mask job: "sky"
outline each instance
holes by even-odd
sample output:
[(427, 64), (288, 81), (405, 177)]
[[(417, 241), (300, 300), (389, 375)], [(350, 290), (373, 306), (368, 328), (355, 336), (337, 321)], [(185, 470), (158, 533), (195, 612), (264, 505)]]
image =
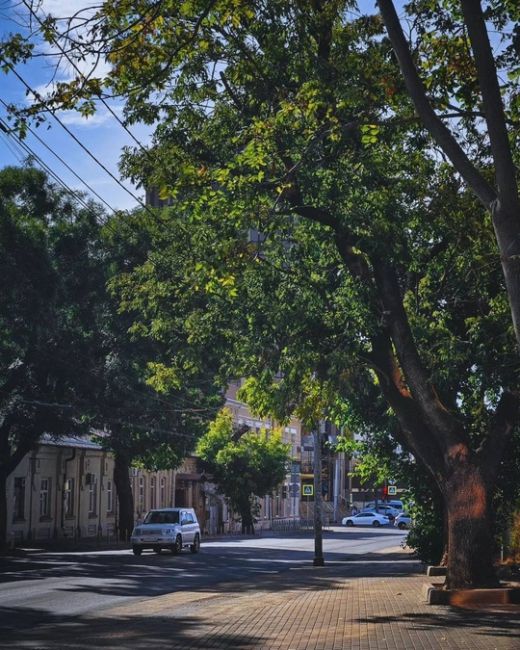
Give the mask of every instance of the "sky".
[[(47, 123), (34, 130), (44, 143), (64, 160), (112, 209), (123, 210), (130, 209), (138, 205), (137, 201), (113, 180), (66, 132), (59, 124), (50, 117)], [(93, 117), (86, 119), (73, 112), (61, 112), (60, 118), (79, 140), (137, 198), (144, 200), (144, 188), (136, 188), (119, 176), (118, 163), (122, 148), (126, 145), (136, 146), (131, 137), (102, 105), (99, 112)], [(29, 134), (24, 142), (72, 189), (84, 191), (96, 201), (100, 202), (34, 135)], [(26, 31), (23, 26), (27, 24), (28, 11), (21, 0), (0, 0), (0, 32), (3, 40), (10, 33)], [(44, 93), (55, 73), (55, 67), (48, 58), (38, 58), (28, 64), (17, 66), (17, 71), (30, 87)], [(26, 105), (28, 101), (23, 83), (13, 75), (0, 73), (1, 97), (7, 104)], [(59, 16), (68, 16), (78, 9), (94, 3), (93, 0), (42, 0), (39, 15), (50, 13)], [(0, 132), (0, 168), (9, 165), (20, 165), (27, 156), (16, 143), (16, 139)], [(139, 125), (131, 127), (131, 131), (142, 144), (149, 142), (149, 129)], [(71, 76), (71, 69), (59, 68), (56, 79), (65, 80)], [(0, 102), (0, 118), (5, 121), (7, 110)], [(120, 114), (121, 106), (113, 105), (115, 112)], [(44, 47), (43, 43), (38, 45), (40, 52)]]

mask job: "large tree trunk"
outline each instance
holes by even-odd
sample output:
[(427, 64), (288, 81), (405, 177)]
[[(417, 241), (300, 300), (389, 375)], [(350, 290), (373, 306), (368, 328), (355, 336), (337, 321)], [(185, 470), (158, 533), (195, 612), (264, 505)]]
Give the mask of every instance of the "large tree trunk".
[(254, 535), (254, 523), (251, 506), (249, 499), (239, 504), (239, 510), (241, 518), (241, 533)]
[(134, 503), (129, 474), (130, 466), (130, 460), (129, 456), (119, 451), (114, 451), (114, 481), (116, 488), (118, 503), (119, 516), (118, 523), (118, 535), (120, 540), (124, 541), (128, 541), (131, 535), (134, 524)]
[(493, 564), (495, 552), (490, 515), (491, 487), (483, 476), (480, 468), (476, 463), (463, 459), (452, 464), (450, 473), (442, 489), (445, 500), (448, 524), (448, 548), (446, 588), (454, 589), (473, 588), (486, 588), (498, 586), (498, 581)]
[(0, 552), (6, 550), (8, 545), (7, 534), (7, 479), (8, 475), (4, 471), (0, 471)]

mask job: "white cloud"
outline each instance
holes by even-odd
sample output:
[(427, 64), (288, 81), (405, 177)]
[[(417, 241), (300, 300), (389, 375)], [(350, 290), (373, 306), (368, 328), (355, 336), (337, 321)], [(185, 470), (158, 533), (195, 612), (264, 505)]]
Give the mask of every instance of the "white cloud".
[[(84, 35), (88, 29), (88, 25), (84, 21), (93, 15), (100, 7), (100, 0), (42, 0), (39, 6), (34, 9), (37, 18), (27, 16), (26, 20), (31, 21), (33, 25), (48, 15), (52, 16), (57, 19), (57, 33), (67, 32), (69, 36)], [(43, 52), (53, 58), (56, 63), (59, 75), (68, 79), (72, 78), (79, 73), (85, 76), (91, 76), (104, 77), (111, 67), (105, 62), (92, 55), (88, 55), (79, 59), (75, 59), (70, 52), (70, 44), (61, 38), (57, 45), (41, 41), (39, 46)], [(60, 45), (69, 54), (65, 55), (60, 51)]]
[(58, 115), (61, 121), (65, 124), (70, 126), (72, 125), (84, 127), (97, 127), (105, 123), (111, 119), (114, 119), (112, 115), (104, 108), (102, 109), (98, 109), (95, 114), (87, 117), (82, 115), (76, 111), (71, 110), (69, 111), (60, 111)]
[(94, 8), (98, 8), (101, 4), (100, 0), (42, 0), (40, 4), (40, 11), (46, 14), (50, 14), (57, 17), (68, 17), (76, 14), (85, 9)]

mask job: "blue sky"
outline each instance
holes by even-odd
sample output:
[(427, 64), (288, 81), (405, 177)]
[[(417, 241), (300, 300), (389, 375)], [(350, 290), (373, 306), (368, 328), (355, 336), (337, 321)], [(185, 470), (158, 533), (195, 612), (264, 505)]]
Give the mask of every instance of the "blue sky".
[[(47, 123), (35, 130), (41, 139), (53, 150), (108, 203), (115, 209), (130, 209), (137, 205), (136, 201), (93, 161), (50, 116)], [(117, 121), (101, 106), (101, 111), (92, 118), (85, 119), (75, 113), (62, 113), (60, 117), (77, 138), (119, 179), (118, 163), (123, 145), (136, 145)], [(19, 65), (16, 69), (31, 87), (44, 92), (55, 71), (52, 61), (46, 58), (39, 58), (26, 65)], [(21, 25), (27, 22), (27, 11), (23, 4), (15, 0), (0, 0), (0, 29), (3, 38), (11, 32), (23, 32)], [(29, 134), (25, 142), (71, 188), (89, 192), (33, 135)], [(27, 104), (26, 88), (13, 74), (1, 74), (1, 97), (6, 103)], [(20, 151), (13, 139), (2, 133), (0, 137), (0, 167), (20, 164), (26, 154)], [(70, 15), (75, 9), (89, 4), (89, 0), (44, 0), (41, 14), (52, 13), (63, 16)], [(144, 127), (134, 126), (131, 130), (141, 143), (149, 141), (148, 131)], [(143, 198), (144, 190), (135, 188), (127, 181), (121, 180), (122, 184), (138, 197)], [(58, 79), (66, 79), (70, 72), (61, 68), (58, 72)], [(0, 105), (0, 117), (5, 120), (6, 112), (4, 105)], [(121, 107), (113, 106), (116, 111)]]

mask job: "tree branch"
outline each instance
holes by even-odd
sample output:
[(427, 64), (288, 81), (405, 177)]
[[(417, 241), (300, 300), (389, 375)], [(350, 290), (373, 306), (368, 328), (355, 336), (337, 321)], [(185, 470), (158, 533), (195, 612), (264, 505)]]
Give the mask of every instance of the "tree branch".
[(444, 470), (443, 451), (439, 445), (436, 438), (425, 424), (423, 415), (416, 402), (410, 394), (400, 368), (396, 362), (389, 335), (383, 331), (372, 338), (372, 351), (370, 358), (379, 381), (380, 388), (385, 398), (394, 411), (401, 427), (401, 434), (406, 447), (426, 465), (432, 474), (440, 479)]
[(450, 444), (458, 444), (469, 441), (461, 424), (443, 405), (438, 396), (427, 372), (422, 363), (408, 320), (403, 304), (400, 290), (394, 267), (380, 259), (373, 257), (371, 260), (374, 271), (374, 276), (383, 308), (384, 321), (387, 326), (408, 386), (422, 413), (428, 426), (437, 437), (446, 451)]
[(388, 35), (400, 66), (406, 86), (418, 113), (428, 131), (450, 160), (454, 166), (487, 209), (491, 209), (491, 204), (496, 200), (497, 196), (495, 191), (470, 161), (450, 131), (436, 114), (428, 99), (425, 88), (420, 78), (411, 54), (392, 0), (376, 0), (386, 27)]
[(518, 214), (520, 209), (516, 176), (516, 170), (513, 160), (507, 131), (505, 114), (497, 74), (495, 63), (488, 36), (480, 2), (475, 0), (461, 0), (461, 5), (473, 52), (482, 96), (485, 116), (495, 167), (499, 198), (509, 213)]

